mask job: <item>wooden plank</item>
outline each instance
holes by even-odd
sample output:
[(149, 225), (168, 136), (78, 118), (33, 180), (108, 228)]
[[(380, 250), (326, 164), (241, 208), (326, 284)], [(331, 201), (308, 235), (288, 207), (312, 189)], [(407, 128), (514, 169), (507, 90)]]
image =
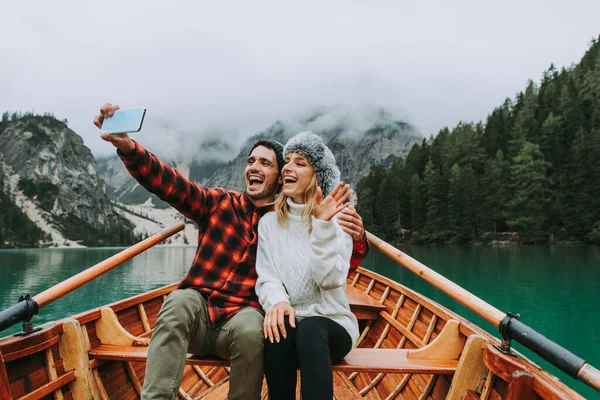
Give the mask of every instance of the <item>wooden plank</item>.
[(438, 375), (432, 375), (429, 379), (426, 385), (423, 389), (418, 399), (419, 400), (423, 400), (427, 399), (427, 398), (433, 389), (433, 388), (438, 377)]
[(57, 335), (48, 340), (35, 345), (31, 347), (24, 348), (18, 351), (8, 354), (4, 355), (5, 362), (8, 362), (25, 357), (43, 350), (52, 346), (59, 341), (59, 336)]
[(535, 378), (533, 384), (534, 391), (547, 400), (562, 400), (566, 396), (575, 399), (585, 399), (570, 389), (560, 381), (555, 380), (551, 381), (552, 378), (548, 375), (542, 375), (537, 368), (526, 359), (520, 356), (516, 357), (504, 354), (495, 348), (492, 344), (488, 344), (484, 351), (484, 361), (488, 369), (508, 383), (512, 378), (512, 374), (517, 371), (522, 371), (532, 374)]
[(360, 277), (360, 273), (356, 272), (358, 273), (355, 273), (354, 277), (351, 283), (351, 286), (354, 287), (358, 281)]
[(401, 294), (397, 302), (391, 315), (392, 319), (396, 319), (397, 316), (399, 311), (403, 304), (406, 297), (404, 294)]
[(348, 372), (375, 372), (398, 373), (425, 373), (448, 374), (454, 373), (457, 365), (457, 360), (436, 360), (408, 358), (406, 350), (357, 348), (352, 350), (345, 358), (342, 362), (333, 366), (333, 370)]
[[(49, 381), (57, 380), (58, 376), (51, 347), (44, 350), (45, 360)], [(64, 397), (60, 388), (53, 392), (54, 400), (64, 400)]]
[(10, 387), (8, 377), (4, 360), (2, 353), (0, 351), (0, 399), (12, 400), (12, 395), (10, 391)]
[(138, 394), (139, 395), (141, 395), (142, 387), (142, 386), (139, 380), (131, 362), (125, 362), (125, 368), (134, 388)]
[(439, 376), (432, 391), (430, 395), (430, 400), (445, 400), (450, 387), (451, 380), (452, 376)]
[(61, 335), (59, 343), (59, 352), (62, 359), (64, 367), (66, 371), (76, 371), (77, 379), (69, 385), (75, 399), (103, 398), (93, 376), (92, 369), (88, 361), (87, 350), (87, 344), (83, 333), (87, 332), (86, 327), (81, 327), (78, 321), (74, 320), (67, 320), (63, 325), (63, 332)]
[(429, 343), (429, 340), (432, 334), (435, 327), (435, 325), (437, 321), (437, 315), (434, 314), (431, 320), (423, 340), (424, 343)]
[[(146, 362), (147, 358), (147, 347), (139, 346), (102, 345), (98, 345), (88, 353), (91, 359), (103, 360), (126, 361), (142, 362)], [(229, 367), (229, 360), (222, 359), (217, 357), (207, 356), (205, 357), (201, 356), (191, 355), (186, 358), (186, 363), (192, 365)]]
[(464, 400), (481, 400), (479, 396), (474, 391), (470, 390), (468, 390), (464, 398)]
[(366, 294), (370, 293), (370, 291), (371, 291), (373, 287), (376, 282), (376, 280), (375, 279), (371, 279), (371, 280), (365, 291)]
[(91, 350), (91, 344), (88, 333), (87, 326), (81, 326), (81, 331), (85, 345), (87, 351)]
[[(422, 308), (422, 305), (417, 303), (417, 305), (406, 328), (406, 329), (412, 333), (413, 333), (412, 330), (418, 318), (420, 312)], [(426, 342), (419, 340), (423, 343), (426, 344)]]
[(388, 286), (402, 294), (403, 294), (408, 298), (420, 304), (432, 312), (433, 314), (438, 315), (438, 318), (444, 321), (452, 319), (461, 321), (461, 331), (466, 336), (477, 333), (493, 341), (494, 337), (450, 310), (427, 298), (421, 294), (399, 283), (370, 270), (359, 267), (356, 271), (361, 274), (363, 278), (368, 278), (377, 280), (378, 282)]
[(179, 396), (183, 398), (185, 400), (193, 400), (191, 396), (190, 396), (180, 387), (178, 390), (178, 392)]
[(376, 320), (379, 316), (379, 312), (371, 309), (366, 309), (355, 306), (351, 306), (351, 310), (355, 317), (360, 321), (371, 321)]
[(376, 378), (371, 378), (371, 382), (370, 382), (364, 387), (360, 390), (360, 395), (363, 396), (367, 393), (380, 382), (382, 378), (386, 376), (386, 373), (379, 373), (374, 377)]
[(410, 374), (405, 374), (402, 379), (396, 386), (388, 396), (387, 399), (394, 399), (404, 388), (408, 383), (412, 375)]
[(419, 338), (415, 336), (412, 332), (408, 331), (402, 324), (395, 319), (391, 317), (391, 315), (384, 311), (380, 315), (402, 334), (416, 346), (419, 347), (423, 347), (424, 345)]
[(211, 387), (215, 385), (215, 384), (204, 372), (200, 367), (201, 366), (194, 365), (193, 368), (194, 370), (197, 374), (205, 383)]
[(362, 400), (363, 398), (361, 394), (357, 390), (349, 379), (345, 374), (338, 372), (333, 372), (333, 384), (334, 396), (335, 400)]
[[(414, 358), (407, 357), (409, 351), (392, 349), (380, 349), (358, 348), (352, 350), (341, 363), (333, 365), (333, 369), (337, 371), (351, 372), (355, 371), (362, 372), (386, 372), (409, 373), (430, 373), (449, 374), (454, 373), (458, 362), (454, 360), (439, 359), (435, 360)], [(101, 360), (129, 361), (144, 362), (147, 357), (147, 347), (125, 346), (99, 345), (89, 353), (90, 357)], [(186, 364), (191, 365), (218, 366), (225, 367), (229, 366), (229, 361), (215, 357), (192, 356), (187, 357)]]
[(109, 400), (109, 397), (107, 393), (99, 373), (97, 368), (93, 370), (93, 375), (98, 388), (99, 394), (100, 394), (99, 398), (103, 400)]
[(377, 319), (379, 312), (385, 310), (386, 308), (383, 304), (373, 298), (364, 292), (352, 286), (347, 285), (346, 291), (349, 304), (351, 310), (359, 320), (372, 320)]
[(373, 321), (368, 321), (367, 324), (363, 330), (355, 345), (355, 347), (358, 347), (362, 341), (363, 341), (370, 329), (372, 325)]
[(457, 369), (451, 384), (450, 390), (447, 396), (447, 400), (458, 400), (463, 398), (468, 390), (481, 391), (489, 372), (483, 360), (483, 354), (485, 346), (487, 342), (482, 336), (472, 335), (467, 340), (465, 346), (458, 363)]
[(493, 383), (495, 376), (491, 371), (489, 371), (486, 378), (482, 391), (481, 390), (480, 400), (488, 400), (490, 393), (491, 390), (493, 386)]
[(215, 386), (214, 386), (201, 396), (199, 399), (206, 400), (221, 400), (226, 399), (228, 394), (229, 388), (229, 383), (228, 379), (222, 381)]
[(508, 386), (507, 391), (505, 395), (504, 400), (535, 400), (539, 399), (539, 396), (535, 394), (533, 387), (534, 383), (534, 378), (531, 374), (521, 371), (516, 371), (512, 376)]
[[(49, 323), (44, 325), (43, 325), (41, 330), (30, 334), (26, 336), (10, 336), (0, 340), (0, 352), (3, 353), (5, 361), (8, 362), (9, 356), (13, 353), (33, 347), (42, 343), (46, 343), (51, 339), (59, 335), (62, 331), (62, 324)], [(20, 356), (11, 358), (12, 359), (20, 358)]]
[(152, 334), (153, 330), (152, 329), (139, 335), (138, 334), (138, 338), (150, 338)]
[(71, 371), (58, 378), (44, 385), (22, 397), (19, 398), (19, 400), (33, 400), (40, 399), (46, 396), (67, 384), (75, 379), (75, 371)]

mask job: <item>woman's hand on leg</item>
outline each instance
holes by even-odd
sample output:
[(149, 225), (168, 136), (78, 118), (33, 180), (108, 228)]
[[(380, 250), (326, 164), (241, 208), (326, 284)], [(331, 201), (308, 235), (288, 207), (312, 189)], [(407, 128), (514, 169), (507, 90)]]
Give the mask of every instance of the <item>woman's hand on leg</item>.
[(296, 314), (293, 308), (290, 304), (284, 301), (281, 301), (274, 306), (265, 314), (264, 323), (264, 337), (269, 339), (272, 344), (275, 341), (279, 343), (280, 339), (280, 335), (286, 338), (287, 334), (284, 323), (286, 315), (289, 319), (289, 325), (293, 328), (295, 328), (295, 318)]

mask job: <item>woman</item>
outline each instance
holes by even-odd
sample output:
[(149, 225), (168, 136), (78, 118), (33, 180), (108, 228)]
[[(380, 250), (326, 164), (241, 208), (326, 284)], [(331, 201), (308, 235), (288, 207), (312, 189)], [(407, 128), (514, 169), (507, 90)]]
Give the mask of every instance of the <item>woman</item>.
[[(256, 268), (258, 275), (256, 290), (260, 302), (266, 313), (264, 322), (265, 344), (265, 373), (271, 399), (296, 399), (296, 369), (298, 365), (301, 373), (301, 393), (303, 399), (333, 399), (332, 363), (338, 363), (349, 352), (359, 336), (357, 320), (350, 310), (345, 288), (352, 248), (352, 239), (337, 223), (335, 216), (350, 204), (345, 202), (351, 192), (349, 186), (339, 182), (340, 173), (333, 155), (320, 137), (309, 132), (302, 132), (293, 137), (284, 148), (285, 165), (282, 170), (283, 188), (275, 204), (275, 211), (266, 214), (259, 222)], [(323, 199), (323, 193), (330, 194)]]

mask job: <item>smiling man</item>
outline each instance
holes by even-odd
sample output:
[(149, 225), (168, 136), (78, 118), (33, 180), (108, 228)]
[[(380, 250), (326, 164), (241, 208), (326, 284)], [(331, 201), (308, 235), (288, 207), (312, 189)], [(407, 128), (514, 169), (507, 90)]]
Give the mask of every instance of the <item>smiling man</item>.
[[(150, 341), (142, 399), (172, 399), (176, 397), (183, 376), (186, 354), (214, 355), (231, 360), (228, 399), (259, 399), (263, 380), (263, 314), (255, 292), (257, 276), (255, 266), (258, 239), (257, 230), (259, 219), (273, 208), (274, 199), (282, 184), (280, 173), (283, 164), (282, 145), (276, 141), (260, 140), (251, 148), (244, 172), (246, 191), (242, 193), (220, 188), (203, 188), (160, 160), (126, 135), (101, 134), (102, 139), (113, 144), (131, 175), (145, 188), (173, 206), (184, 215), (197, 223), (199, 228), (198, 245), (193, 262), (187, 274), (162, 305)], [(361, 218), (353, 210), (340, 218), (340, 223), (355, 240), (353, 263), (357, 266), (366, 254), (366, 242)], [(106, 103), (95, 118), (94, 124), (100, 129), (105, 118), (111, 117), (118, 106)]]

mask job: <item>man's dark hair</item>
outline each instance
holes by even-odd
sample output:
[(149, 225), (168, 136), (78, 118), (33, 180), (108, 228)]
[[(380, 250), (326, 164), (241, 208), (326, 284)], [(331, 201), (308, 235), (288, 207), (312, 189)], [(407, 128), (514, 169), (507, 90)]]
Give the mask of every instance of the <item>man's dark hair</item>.
[(254, 143), (254, 144), (250, 150), (248, 156), (250, 156), (252, 152), (255, 148), (259, 146), (263, 146), (275, 152), (277, 163), (277, 167), (280, 174), (282, 169), (285, 164), (283, 154), (283, 145), (277, 141), (266, 139), (261, 139)]

